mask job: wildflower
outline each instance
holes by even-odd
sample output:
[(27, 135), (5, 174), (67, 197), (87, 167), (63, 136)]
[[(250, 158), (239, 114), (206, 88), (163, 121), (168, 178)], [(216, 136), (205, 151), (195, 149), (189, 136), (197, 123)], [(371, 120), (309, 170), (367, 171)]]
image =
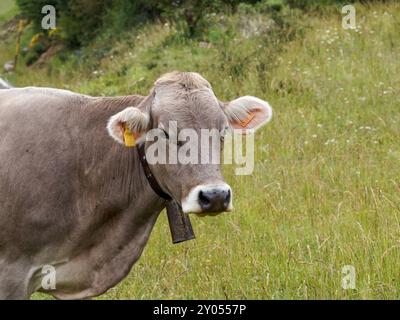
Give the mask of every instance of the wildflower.
[(336, 139), (332, 138), (334, 139), (330, 139), (328, 140), (323, 144), (327, 145), (332, 144), (336, 144), (337, 143)]

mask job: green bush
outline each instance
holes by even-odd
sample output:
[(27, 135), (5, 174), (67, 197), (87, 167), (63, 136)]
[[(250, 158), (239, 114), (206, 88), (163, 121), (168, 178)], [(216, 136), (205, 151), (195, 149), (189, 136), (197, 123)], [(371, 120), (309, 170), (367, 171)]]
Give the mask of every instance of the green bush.
[[(52, 5), (56, 8), (57, 20), (57, 26), (61, 29), (63, 37), (69, 45), (73, 47), (87, 43), (97, 35), (101, 29), (110, 31), (113, 35), (117, 35), (121, 33), (120, 31), (141, 23), (154, 19), (163, 19), (173, 21), (183, 21), (182, 28), (185, 34), (191, 37), (202, 32), (207, 23), (203, 18), (209, 13), (232, 9), (240, 3), (236, 0), (181, 0), (171, 1), (163, 0), (159, 1), (153, 0), (60, 0), (17, 0), (17, 3), (24, 17), (32, 23), (34, 31), (38, 32), (41, 31), (41, 23), (43, 16), (41, 10), (44, 5)], [(259, 0), (247, 0), (248, 3), (255, 3)]]
[(62, 32), (62, 36), (70, 46), (77, 46), (82, 44), (93, 37), (98, 29), (102, 26), (102, 22), (105, 9), (113, 2), (110, 0), (34, 0), (16, 0), (22, 14), (24, 18), (31, 22), (32, 26), (34, 32), (40, 32), (44, 31), (41, 26), (43, 15), (41, 11), (43, 6), (48, 5), (52, 5), (56, 8), (57, 26)]
[(175, 23), (180, 34), (190, 38), (201, 36), (208, 32), (210, 15), (221, 13), (228, 13), (239, 9), (243, 11), (251, 12), (270, 13), (274, 19), (280, 20), (279, 12), (292, 8), (306, 10), (323, 5), (330, 5), (344, 2), (344, 0), (178, 0), (172, 1), (166, 0), (63, 0), (16, 0), (19, 7), (24, 17), (32, 22), (34, 31), (41, 32), (41, 23), (43, 16), (41, 10), (44, 5), (52, 5), (56, 8), (57, 20), (57, 25), (60, 29), (62, 37), (71, 48), (86, 44), (99, 34), (106, 32), (113, 37), (123, 34), (122, 30), (126, 30), (150, 20), (159, 19)]
[(36, 33), (42, 31), (41, 27), (41, 23), (43, 16), (41, 12), (43, 6), (48, 5), (52, 5), (57, 7), (63, 2), (59, 0), (34, 0), (36, 1), (28, 0), (16, 0), (16, 2), (19, 7), (22, 14), (24, 18), (31, 22), (32, 22), (33, 28)]

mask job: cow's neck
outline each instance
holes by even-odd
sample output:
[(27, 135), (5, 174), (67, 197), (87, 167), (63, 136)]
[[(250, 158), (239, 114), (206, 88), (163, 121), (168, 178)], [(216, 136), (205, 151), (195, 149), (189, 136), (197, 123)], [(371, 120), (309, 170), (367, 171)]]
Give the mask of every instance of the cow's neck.
[(130, 148), (121, 145), (108, 136), (105, 126), (111, 116), (129, 105), (134, 105), (138, 103), (136, 96), (117, 98), (105, 98), (99, 99), (89, 108), (92, 112), (85, 112), (86, 124), (90, 129), (86, 131), (85, 138), (79, 150), (82, 154), (80, 158), (80, 191), (83, 196), (80, 205), (96, 219), (90, 219), (91, 225), (86, 228), (97, 232), (99, 227), (111, 228), (117, 223), (121, 223), (121, 230), (126, 233), (127, 241), (135, 237), (146, 240), (159, 214), (165, 206), (165, 201), (154, 192), (147, 179), (140, 161), (138, 152), (136, 147)]
[(118, 163), (113, 172), (108, 173), (112, 182), (107, 186), (104, 185), (103, 194), (107, 199), (109, 195), (110, 203), (115, 203), (118, 207), (132, 212), (132, 217), (141, 221), (145, 220), (156, 212), (160, 212), (165, 206), (165, 200), (155, 193), (150, 185), (140, 161), (139, 155), (136, 148), (126, 148), (119, 151), (121, 152)]
[[(86, 111), (87, 125), (94, 130), (90, 130), (90, 137), (86, 138), (82, 149), (85, 154), (83, 160), (84, 162), (83, 167), (95, 168), (92, 172), (92, 186), (98, 191), (100, 186), (101, 195), (108, 202), (110, 207), (114, 206), (120, 209), (130, 208), (134, 217), (138, 216), (144, 219), (154, 211), (160, 212), (165, 206), (165, 201), (153, 191), (146, 177), (139, 158), (137, 147), (131, 148), (124, 147), (112, 139), (108, 134), (106, 130), (105, 125), (110, 117), (120, 111), (129, 106), (136, 106), (142, 101), (144, 97), (138, 96), (128, 96), (124, 97), (100, 98), (90, 105), (90, 116)], [(93, 143), (88, 143), (88, 139), (93, 140)]]

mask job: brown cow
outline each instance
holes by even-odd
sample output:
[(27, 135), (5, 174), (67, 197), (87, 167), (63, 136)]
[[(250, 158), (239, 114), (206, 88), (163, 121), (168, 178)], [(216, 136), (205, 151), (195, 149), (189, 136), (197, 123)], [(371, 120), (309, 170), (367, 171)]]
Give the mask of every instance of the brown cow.
[[(0, 90), (0, 299), (26, 299), (35, 291), (44, 291), (62, 299), (77, 299), (97, 296), (114, 286), (126, 276), (143, 251), (158, 216), (165, 206), (165, 201), (154, 192), (144, 174), (136, 149), (124, 146), (126, 128), (139, 144), (144, 143), (147, 150), (154, 142), (144, 140), (148, 130), (159, 130), (161, 139), (169, 140), (168, 127), (172, 120), (178, 124), (177, 129), (190, 128), (196, 131), (203, 129), (217, 129), (220, 133), (228, 127), (258, 128), (271, 118), (272, 112), (268, 104), (258, 98), (246, 96), (227, 103), (220, 102), (215, 96), (209, 83), (197, 73), (175, 72), (162, 76), (155, 84), (148, 96), (94, 97), (57, 89), (29, 87)], [(150, 168), (161, 189), (179, 203), (185, 212), (221, 212), (232, 209), (232, 191), (224, 181), (218, 164), (167, 164), (150, 164)], [(43, 287), (43, 279), (49, 266), (55, 270), (55, 286)]]

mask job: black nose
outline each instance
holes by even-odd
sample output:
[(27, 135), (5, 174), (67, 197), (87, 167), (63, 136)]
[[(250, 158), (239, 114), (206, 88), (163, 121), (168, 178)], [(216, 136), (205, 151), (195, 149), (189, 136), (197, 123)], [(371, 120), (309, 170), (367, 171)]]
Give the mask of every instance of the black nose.
[(224, 190), (218, 189), (212, 189), (210, 190), (200, 191), (198, 200), (201, 208), (204, 212), (222, 212), (227, 210), (229, 206), (231, 198), (231, 193), (229, 189)]

